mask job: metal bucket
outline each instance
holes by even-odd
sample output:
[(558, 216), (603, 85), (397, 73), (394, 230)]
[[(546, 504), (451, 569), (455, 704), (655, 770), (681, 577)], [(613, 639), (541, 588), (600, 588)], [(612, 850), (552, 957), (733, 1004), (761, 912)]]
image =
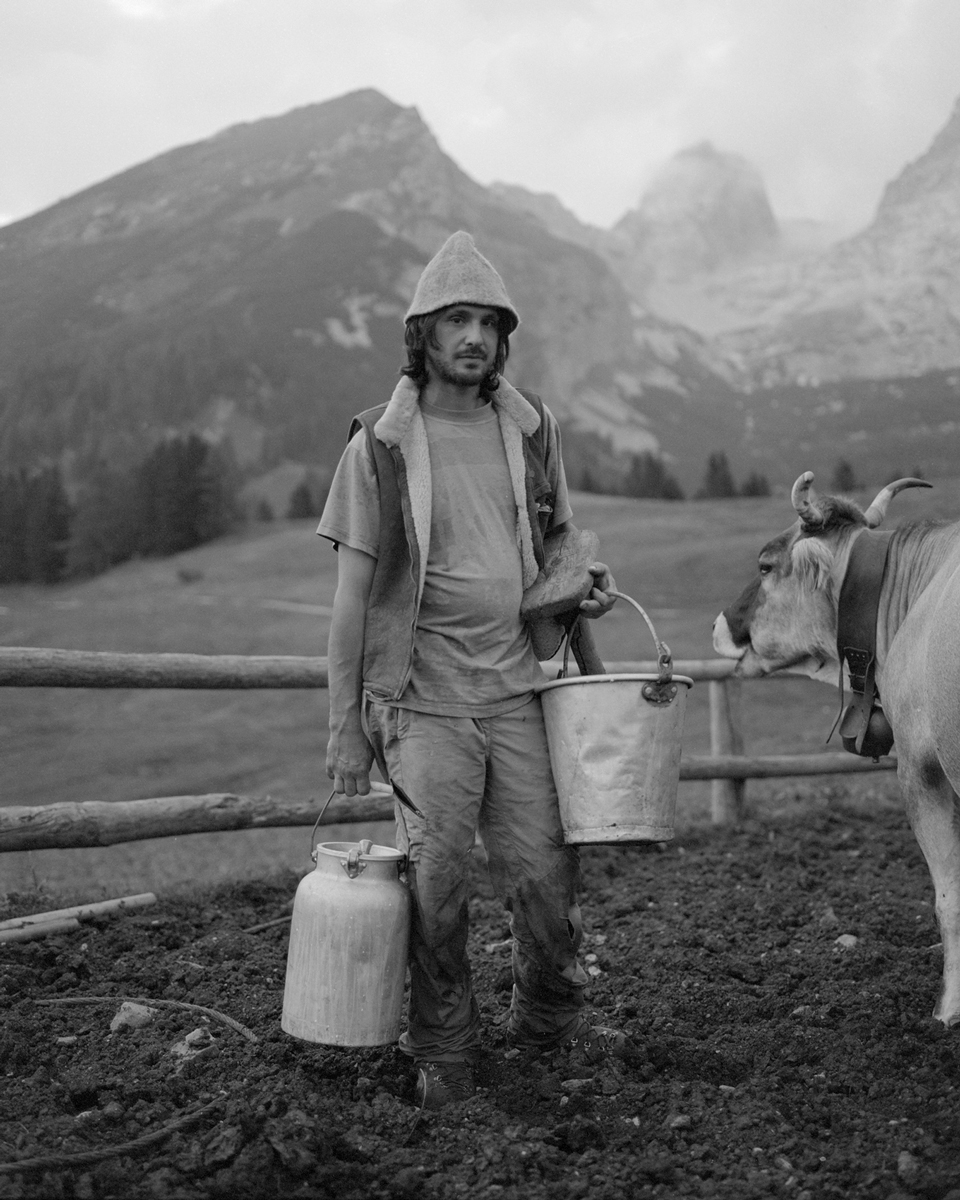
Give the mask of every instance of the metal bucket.
[(539, 688), (565, 840), (569, 844), (667, 841), (673, 837), (687, 690), (694, 684), (691, 678), (672, 674), (669, 649), (659, 640), (645, 612), (629, 596), (614, 592), (638, 609), (654, 635), (658, 650), (658, 674), (621, 674), (563, 677), (545, 683)]
[(299, 882), (291, 922), (281, 1024), (283, 1031), (309, 1042), (355, 1047), (390, 1044), (400, 1036), (410, 925), (410, 893), (401, 876), (407, 863), (403, 852), (364, 840), (358, 843), (346, 842), (321, 843), (311, 852), (317, 867)]

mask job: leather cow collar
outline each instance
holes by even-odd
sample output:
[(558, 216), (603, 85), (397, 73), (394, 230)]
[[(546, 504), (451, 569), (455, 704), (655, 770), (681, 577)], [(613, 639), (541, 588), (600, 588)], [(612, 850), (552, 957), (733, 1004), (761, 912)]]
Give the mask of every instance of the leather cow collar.
[(847, 663), (854, 700), (842, 713), (839, 730), (845, 751), (877, 761), (880, 756), (888, 754), (893, 744), (893, 732), (883, 712), (875, 679), (877, 624), (880, 592), (886, 566), (892, 532), (866, 530), (854, 542), (839, 599), (837, 644), (840, 663), (841, 706), (843, 702), (843, 664)]

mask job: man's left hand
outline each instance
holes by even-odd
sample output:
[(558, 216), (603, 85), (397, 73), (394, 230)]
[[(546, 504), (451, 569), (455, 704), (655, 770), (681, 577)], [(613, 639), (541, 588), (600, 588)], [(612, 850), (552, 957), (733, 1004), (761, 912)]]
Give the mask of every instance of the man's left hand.
[(616, 602), (616, 597), (609, 593), (616, 590), (616, 584), (607, 566), (601, 563), (592, 563), (588, 569), (594, 577), (594, 585), (587, 598), (580, 603), (580, 611), (586, 618), (595, 619), (609, 612)]

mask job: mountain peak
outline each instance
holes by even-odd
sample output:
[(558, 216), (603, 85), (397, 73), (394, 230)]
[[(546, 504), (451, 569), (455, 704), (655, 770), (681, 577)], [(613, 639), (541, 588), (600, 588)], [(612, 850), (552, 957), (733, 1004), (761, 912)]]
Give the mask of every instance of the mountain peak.
[(318, 135), (327, 138), (339, 131), (351, 130), (365, 124), (387, 124), (404, 114), (420, 119), (416, 109), (405, 109), (374, 88), (362, 88), (325, 101), (313, 102), (282, 113), (226, 127), (208, 140), (212, 143), (263, 139), (273, 145)]
[(877, 211), (877, 224), (883, 224), (899, 211), (916, 203), (928, 204), (933, 194), (938, 194), (955, 206), (960, 195), (960, 98), (958, 98), (948, 121), (936, 136), (925, 153), (905, 167), (898, 176), (887, 185)]
[(679, 151), (657, 174), (636, 208), (624, 216), (614, 230), (627, 236), (634, 247), (634, 273), (639, 284), (657, 279), (686, 278), (693, 274), (713, 270), (727, 262), (743, 259), (770, 247), (778, 238), (778, 228), (759, 172), (742, 156), (717, 150), (710, 141), (703, 141)]

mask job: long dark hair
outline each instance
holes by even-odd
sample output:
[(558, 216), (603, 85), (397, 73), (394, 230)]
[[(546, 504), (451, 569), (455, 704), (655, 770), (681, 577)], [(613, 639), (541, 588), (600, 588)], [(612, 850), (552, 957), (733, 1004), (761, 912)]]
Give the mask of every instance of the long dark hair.
[[(428, 345), (436, 349), (440, 349), (434, 333), (437, 324), (445, 309), (441, 309), (424, 315), (413, 317), (406, 323), (404, 335), (407, 359), (399, 374), (408, 377), (421, 388), (427, 383), (426, 353)], [(495, 392), (509, 354), (509, 315), (498, 309), (498, 342), (493, 364), (481, 382), (481, 392)]]

